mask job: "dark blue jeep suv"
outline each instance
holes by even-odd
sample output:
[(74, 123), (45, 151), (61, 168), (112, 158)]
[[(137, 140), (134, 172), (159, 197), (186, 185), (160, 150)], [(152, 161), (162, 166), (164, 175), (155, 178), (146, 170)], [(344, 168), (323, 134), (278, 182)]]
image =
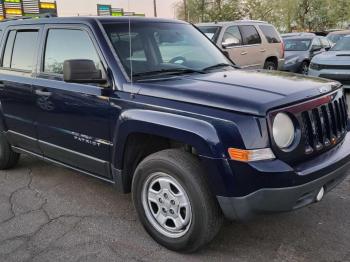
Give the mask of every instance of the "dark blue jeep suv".
[(170, 249), (185, 252), (194, 251), (210, 241), (218, 231), (224, 218), (242, 220), (259, 213), (278, 212), (293, 210), (321, 200), (323, 196), (345, 178), (350, 156), (350, 138), (347, 132), (347, 105), (342, 87), (339, 83), (316, 78), (308, 78), (283, 72), (243, 71), (236, 68), (215, 45), (190, 24), (181, 21), (138, 18), (110, 18), (79, 17), (73, 18), (20, 19), (1, 23), (0, 92), (0, 169), (15, 167), (20, 154), (29, 154), (115, 184), (116, 188), (125, 193), (132, 192), (135, 208), (144, 227), (155, 240)]

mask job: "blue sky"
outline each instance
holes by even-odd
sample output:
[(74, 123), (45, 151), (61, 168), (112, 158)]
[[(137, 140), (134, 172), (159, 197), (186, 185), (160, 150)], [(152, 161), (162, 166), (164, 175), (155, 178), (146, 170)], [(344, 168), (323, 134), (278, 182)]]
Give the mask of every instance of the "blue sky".
[[(56, 0), (58, 6), (59, 16), (74, 16), (78, 14), (83, 15), (96, 15), (96, 4), (112, 4), (113, 7), (119, 7), (124, 8), (125, 11), (128, 11), (128, 7), (130, 6), (130, 11), (135, 11), (139, 13), (145, 13), (149, 17), (153, 16), (153, 0)], [(158, 16), (168, 18), (174, 18), (174, 4), (181, 0), (157, 0), (158, 12)]]

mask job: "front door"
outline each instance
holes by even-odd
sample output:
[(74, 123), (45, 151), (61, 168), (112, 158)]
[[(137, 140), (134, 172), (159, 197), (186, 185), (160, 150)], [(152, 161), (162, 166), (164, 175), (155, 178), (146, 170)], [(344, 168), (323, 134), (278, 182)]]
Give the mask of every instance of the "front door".
[(36, 115), (35, 100), (32, 88), (33, 76), (40, 35), (40, 26), (20, 26), (16, 27), (11, 27), (4, 33), (4, 45), (0, 73), (0, 94), (1, 108), (3, 120), (2, 127), (12, 145), (17, 147), (37, 154), (41, 154), (36, 138), (36, 131), (34, 121)]
[(76, 59), (92, 59), (105, 76), (105, 65), (102, 61), (98, 46), (91, 33), (87, 28), (64, 26), (60, 28), (47, 26), (44, 31), (46, 39), (42, 49), (43, 53), (40, 60), (41, 66), (33, 86), (36, 99), (36, 106), (39, 111), (36, 119), (38, 133), (39, 145), (46, 157), (93, 174), (110, 178), (110, 167), (112, 143), (111, 134), (111, 116), (116, 114), (110, 105), (109, 96), (104, 94), (111, 90), (109, 86), (99, 86), (95, 84), (80, 84), (63, 82), (63, 64), (65, 60)]

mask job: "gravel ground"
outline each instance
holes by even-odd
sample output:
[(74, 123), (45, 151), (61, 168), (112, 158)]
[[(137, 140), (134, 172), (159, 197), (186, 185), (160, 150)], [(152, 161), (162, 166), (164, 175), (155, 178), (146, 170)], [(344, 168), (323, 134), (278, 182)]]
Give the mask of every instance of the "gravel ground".
[(157, 244), (146, 234), (138, 221), (129, 195), (120, 194), (109, 184), (27, 156), (22, 158), (18, 166), (14, 170), (0, 171), (0, 261), (104, 261), (258, 261), (350, 261), (350, 176), (339, 186), (325, 197), (322, 202), (294, 212), (260, 217), (248, 223), (243, 224), (226, 222), (220, 233), (212, 243), (196, 254), (184, 255), (168, 251)]

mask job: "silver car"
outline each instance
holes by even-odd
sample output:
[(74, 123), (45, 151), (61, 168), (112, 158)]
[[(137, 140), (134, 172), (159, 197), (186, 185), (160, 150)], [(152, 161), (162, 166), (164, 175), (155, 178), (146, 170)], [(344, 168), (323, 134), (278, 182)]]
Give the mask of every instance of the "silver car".
[(344, 86), (344, 88), (350, 88), (350, 36), (346, 36), (341, 40), (328, 52), (323, 53), (316, 56), (312, 59), (309, 70), (309, 75), (314, 76), (321, 77), (341, 82)]
[(261, 21), (241, 20), (240, 21), (196, 24), (196, 26), (221, 49), (225, 52), (234, 63), (243, 68), (254, 69), (263, 69), (261, 68), (272, 70), (282, 69), (284, 62), (284, 47), (281, 37), (273, 25)]

